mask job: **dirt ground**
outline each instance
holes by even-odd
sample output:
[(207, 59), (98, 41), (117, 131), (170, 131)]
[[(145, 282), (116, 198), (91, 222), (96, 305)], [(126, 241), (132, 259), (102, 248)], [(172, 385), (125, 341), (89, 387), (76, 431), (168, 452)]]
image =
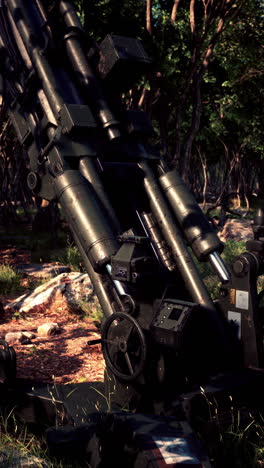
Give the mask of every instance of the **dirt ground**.
[[(45, 322), (57, 322), (61, 328), (61, 334), (47, 337), (35, 337), (28, 345), (14, 344), (13, 346), (17, 355), (17, 377), (36, 379), (45, 382), (72, 383), (103, 380), (104, 364), (100, 345), (88, 346), (87, 341), (99, 338), (98, 330), (94, 324), (88, 317), (84, 318), (70, 314), (63, 304), (54, 302), (51, 309), (47, 309), (44, 314), (39, 312), (14, 316), (8, 316), (4, 311), (4, 307), (10, 300), (14, 299), (14, 295), (10, 297), (0, 297), (2, 305), (0, 312), (0, 337), (4, 339), (5, 333), (16, 331), (29, 331), (36, 334), (37, 328)], [(6, 263), (12, 265), (16, 265), (20, 263), (30, 263), (30, 251), (19, 251), (14, 248), (0, 250), (0, 264)]]

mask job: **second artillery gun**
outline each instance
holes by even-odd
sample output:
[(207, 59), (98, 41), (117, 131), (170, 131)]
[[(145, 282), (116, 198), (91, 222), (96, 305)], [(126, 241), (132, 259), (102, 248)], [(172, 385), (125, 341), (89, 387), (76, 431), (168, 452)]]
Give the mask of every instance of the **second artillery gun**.
[[(89, 51), (87, 39), (73, 5), (67, 0), (3, 0), (0, 9), (0, 73), (1, 93), (18, 138), (28, 153), (30, 169), (26, 183), (35, 194), (49, 201), (56, 200), (60, 203), (104, 313), (101, 342), (106, 365), (105, 389), (119, 408), (137, 412), (175, 417), (175, 402), (180, 395), (189, 395), (195, 386), (204, 386), (213, 381), (217, 387), (217, 376), (221, 375), (221, 388), (228, 387), (229, 380), (243, 381), (244, 388), (259, 380), (259, 373), (248, 373), (247, 368), (263, 368), (263, 340), (261, 310), (256, 285), (257, 278), (263, 271), (263, 215), (261, 210), (254, 224), (255, 240), (249, 243), (249, 251), (237, 258), (230, 273), (220, 255), (224, 247), (174, 167), (169, 167), (157, 150), (149, 144), (153, 129), (144, 111), (125, 110), (121, 96), (149, 65), (150, 61), (141, 43), (136, 39), (109, 35), (95, 48)], [(200, 276), (193, 255), (200, 261), (209, 261), (222, 283), (219, 301), (213, 301)]]

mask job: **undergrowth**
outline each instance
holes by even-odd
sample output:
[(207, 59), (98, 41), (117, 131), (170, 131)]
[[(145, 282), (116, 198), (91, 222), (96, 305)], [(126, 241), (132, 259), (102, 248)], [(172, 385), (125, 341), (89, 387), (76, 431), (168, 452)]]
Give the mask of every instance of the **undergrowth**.
[(80, 271), (82, 268), (82, 259), (80, 254), (76, 246), (72, 245), (68, 245), (67, 247), (59, 252), (59, 254), (53, 253), (52, 256), (52, 260), (68, 266), (74, 271)]
[[(28, 459), (31, 457), (37, 457), (43, 459), (46, 457), (46, 451), (42, 439), (29, 432), (26, 426), (17, 421), (12, 410), (6, 415), (0, 414), (0, 456), (2, 456), (1, 467), (17, 466), (15, 464), (16, 462), (18, 467), (20, 464), (18, 458)], [(38, 464), (35, 465), (37, 468)]]
[[(264, 423), (263, 419), (260, 415), (254, 416), (249, 413), (245, 420), (240, 412), (231, 408), (231, 418), (233, 420), (230, 426), (227, 430), (223, 430), (221, 426), (220, 416), (216, 412), (213, 418), (215, 423), (209, 427), (205, 438), (201, 437), (207, 450), (213, 468), (256, 468), (264, 466)], [(43, 434), (36, 435), (27, 428), (27, 426), (16, 420), (12, 411), (6, 416), (0, 415), (0, 464), (1, 468), (15, 468), (18, 466), (24, 466), (22, 460), (26, 465), (30, 460), (35, 468), (76, 468), (87, 467), (90, 465), (84, 460), (78, 460), (72, 461), (59, 458), (50, 457), (49, 454), (46, 441)], [(99, 392), (101, 397), (107, 399), (104, 395)], [(107, 401), (109, 405), (109, 411), (111, 411), (111, 404)]]
[(22, 289), (21, 285), (21, 281), (22, 275), (14, 268), (9, 265), (3, 265), (0, 265), (0, 294), (4, 295), (14, 293)]
[[(199, 271), (203, 280), (211, 295), (214, 300), (218, 298), (220, 289), (221, 283), (212, 268), (209, 262), (199, 262), (195, 260)], [(230, 267), (230, 269), (234, 259), (242, 253), (246, 251), (246, 242), (230, 240), (225, 243), (224, 250), (221, 256), (226, 263)]]
[[(201, 439), (205, 447), (212, 464), (212, 468), (255, 468), (264, 466), (264, 419), (260, 412), (255, 410), (251, 410), (245, 407), (237, 408), (231, 395), (219, 398), (215, 394), (206, 393), (204, 389), (200, 387), (200, 395), (198, 417), (193, 421), (194, 429)], [(251, 405), (255, 406), (253, 400)]]
[(80, 300), (79, 305), (83, 313), (83, 317), (88, 316), (95, 324), (95, 325), (99, 327), (103, 319), (104, 314), (101, 308), (98, 304), (91, 302), (81, 301)]
[(0, 464), (1, 468), (16, 468), (20, 466), (39, 468), (82, 468), (90, 466), (84, 461), (68, 461), (60, 458), (50, 457), (46, 441), (43, 432), (42, 434), (31, 432), (26, 425), (19, 421), (14, 415), (13, 411), (12, 409), (8, 415), (0, 414)]
[(238, 409), (236, 417), (236, 421), (225, 431), (220, 431), (215, 437), (214, 446), (208, 447), (208, 452), (212, 454), (212, 463), (214, 468), (255, 468), (264, 466), (264, 435), (263, 418), (260, 416), (257, 417), (250, 414), (249, 415), (246, 422), (240, 421), (240, 414)]

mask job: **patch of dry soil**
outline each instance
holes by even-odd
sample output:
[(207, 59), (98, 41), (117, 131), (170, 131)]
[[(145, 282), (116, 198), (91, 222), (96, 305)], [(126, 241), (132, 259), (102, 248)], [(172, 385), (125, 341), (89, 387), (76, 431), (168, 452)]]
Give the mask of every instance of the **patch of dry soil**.
[[(61, 328), (61, 334), (47, 337), (37, 337), (28, 345), (15, 344), (13, 346), (17, 354), (17, 377), (36, 379), (44, 382), (71, 383), (103, 380), (104, 364), (100, 345), (88, 346), (86, 341), (100, 338), (98, 330), (94, 324), (88, 317), (84, 318), (69, 313), (64, 304), (55, 301), (50, 308), (46, 310), (44, 314), (39, 312), (14, 316), (8, 316), (1, 306), (0, 313), (0, 335), (3, 339), (6, 333), (16, 331), (30, 331), (36, 334), (38, 326), (48, 322), (57, 322)], [(16, 252), (13, 248), (0, 251), (0, 263), (16, 264), (29, 262), (28, 252)], [(0, 297), (3, 307), (15, 296), (11, 297)]]

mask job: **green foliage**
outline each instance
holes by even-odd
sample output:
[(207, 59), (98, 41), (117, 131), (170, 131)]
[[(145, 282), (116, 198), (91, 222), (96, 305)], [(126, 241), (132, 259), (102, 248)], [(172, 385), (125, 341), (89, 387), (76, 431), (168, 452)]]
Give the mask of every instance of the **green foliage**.
[(74, 271), (80, 271), (82, 262), (82, 259), (80, 254), (76, 246), (72, 245), (71, 245), (62, 250), (58, 256), (55, 252), (55, 254), (53, 254), (53, 260), (59, 261), (58, 262), (68, 266)]
[(51, 458), (48, 453), (48, 449), (44, 435), (36, 435), (32, 432), (14, 416), (14, 410), (11, 410), (8, 414), (0, 413), (0, 447), (1, 459), (3, 456), (3, 462), (1, 462), (1, 467), (6, 468), (18, 466), (33, 466), (36, 468), (40, 468), (44, 466), (48, 468), (66, 468), (87, 467), (86, 461), (78, 459), (78, 460), (66, 460)]
[(237, 426), (230, 427), (232, 428), (223, 435), (222, 445), (225, 455), (225, 460), (232, 460), (232, 466), (235, 468), (245, 468), (261, 466), (263, 465), (264, 457), (264, 452), (263, 448), (264, 444), (264, 433), (263, 418), (260, 414), (256, 417), (250, 414), (249, 417), (248, 424), (243, 426), (241, 423)]
[(103, 39), (106, 35), (111, 33), (134, 37), (141, 37), (144, 30), (144, 2), (137, 0), (134, 1), (128, 0), (121, 2), (117, 0), (96, 0), (92, 2), (88, 2), (84, 0), (79, 0), (74, 2), (77, 5), (79, 13), (85, 29), (92, 40), (99, 41)]
[(28, 432), (27, 428), (17, 421), (13, 413), (13, 409), (7, 415), (1, 414), (0, 417), (0, 453), (4, 452), (7, 456), (2, 466), (13, 466), (14, 463), (18, 462), (18, 456), (21, 457), (30, 458), (30, 456), (45, 457), (46, 453), (42, 448), (42, 441), (38, 439), (32, 434)]
[(216, 275), (209, 275), (204, 278), (204, 282), (213, 300), (217, 300), (219, 298), (219, 294), (221, 285), (221, 283)]
[[(219, 293), (221, 284), (218, 278), (212, 269), (211, 265), (207, 262), (202, 263), (200, 262), (196, 262), (200, 273), (206, 286), (209, 291), (211, 296), (214, 300), (219, 298)], [(242, 253), (246, 250), (245, 246), (245, 242), (241, 241), (236, 241), (230, 240), (225, 243), (224, 251), (222, 257), (227, 264), (231, 267), (233, 262), (234, 258)]]
[(223, 407), (223, 401), (219, 400), (212, 395), (206, 393), (203, 387), (200, 387), (201, 396), (204, 401), (204, 418), (200, 434), (212, 463), (215, 468), (231, 467), (234, 468), (257, 468), (257, 466), (262, 466), (264, 458), (263, 448), (264, 444), (264, 422), (262, 414), (255, 411), (251, 411), (247, 408), (240, 408), (235, 405), (232, 396), (227, 397)]
[[(169, 159), (176, 155), (175, 148), (181, 148), (182, 156), (179, 158), (184, 160), (184, 150), (192, 124), (195, 96), (195, 77), (200, 76), (201, 106), (200, 130), (196, 136), (192, 157), (197, 165), (196, 175), (189, 174), (189, 179), (192, 184), (199, 173), (200, 161), (196, 154), (197, 145), (205, 157), (211, 174), (208, 181), (210, 187), (215, 191), (224, 180), (219, 178), (228, 162), (233, 154), (239, 153), (243, 177), (254, 178), (248, 174), (253, 162), (256, 171), (260, 174), (259, 159), (264, 156), (263, 130), (263, 68), (261, 64), (263, 60), (263, 8), (258, 0), (249, 0), (244, 3), (236, 2), (231, 10), (222, 35), (217, 38), (214, 53), (203, 77), (203, 55), (214, 38), (222, 6), (214, 11), (215, 16), (210, 26), (206, 29), (206, 17), (203, 6), (204, 2), (197, 1), (195, 5), (195, 16), (196, 34), (192, 33), (190, 26), (190, 2), (179, 3), (176, 22), (171, 23), (171, 11), (173, 3), (160, 0), (152, 0), (152, 35), (146, 31), (145, 2), (128, 0), (121, 2), (117, 0), (97, 0), (88, 3), (84, 0), (77, 0), (76, 3), (87, 34), (91, 41), (100, 41), (109, 33), (118, 34), (140, 38), (154, 62), (153, 68), (146, 80), (136, 84), (132, 91), (137, 98), (133, 102), (134, 107), (138, 103), (143, 86), (148, 90), (148, 98), (143, 107), (151, 114), (158, 141)], [(232, 16), (241, 5), (240, 13), (232, 20)], [(187, 87), (189, 87), (183, 106), (181, 103)], [(162, 76), (158, 83), (156, 79), (157, 71)], [(194, 68), (194, 63), (197, 58), (197, 64)]]
[(14, 268), (8, 265), (0, 265), (0, 294), (8, 294), (17, 292), (22, 289), (21, 288), (20, 284), (21, 280), (21, 274), (17, 272)]
[[(263, 51), (263, 9), (257, 0), (252, 0), (245, 3), (239, 16), (236, 21), (231, 22), (224, 32), (216, 47), (215, 52), (202, 87), (203, 99), (201, 126), (197, 141), (202, 148), (208, 163), (208, 168), (211, 173), (219, 166), (222, 173), (227, 166), (227, 175), (230, 179), (230, 185), (237, 187), (237, 181), (239, 180), (245, 191), (251, 191), (257, 174), (260, 184), (259, 189), (263, 197), (263, 167), (261, 161), (264, 156), (263, 121), (263, 101), (264, 97), (263, 78), (263, 65), (264, 60)], [(229, 175), (231, 161), (236, 155), (237, 161), (232, 174)], [(219, 185), (223, 183), (220, 178)], [(232, 187), (230, 191), (234, 191)]]
[(80, 301), (79, 306), (80, 304), (81, 309), (83, 312), (84, 316), (88, 316), (94, 323), (98, 328), (99, 328), (102, 322), (104, 316), (103, 312), (101, 308), (97, 303), (93, 303), (90, 301), (88, 302), (84, 301)]
[(231, 266), (235, 257), (246, 251), (246, 246), (245, 242), (241, 241), (238, 241), (230, 240), (225, 243), (224, 251), (222, 255), (223, 258), (229, 266)]

